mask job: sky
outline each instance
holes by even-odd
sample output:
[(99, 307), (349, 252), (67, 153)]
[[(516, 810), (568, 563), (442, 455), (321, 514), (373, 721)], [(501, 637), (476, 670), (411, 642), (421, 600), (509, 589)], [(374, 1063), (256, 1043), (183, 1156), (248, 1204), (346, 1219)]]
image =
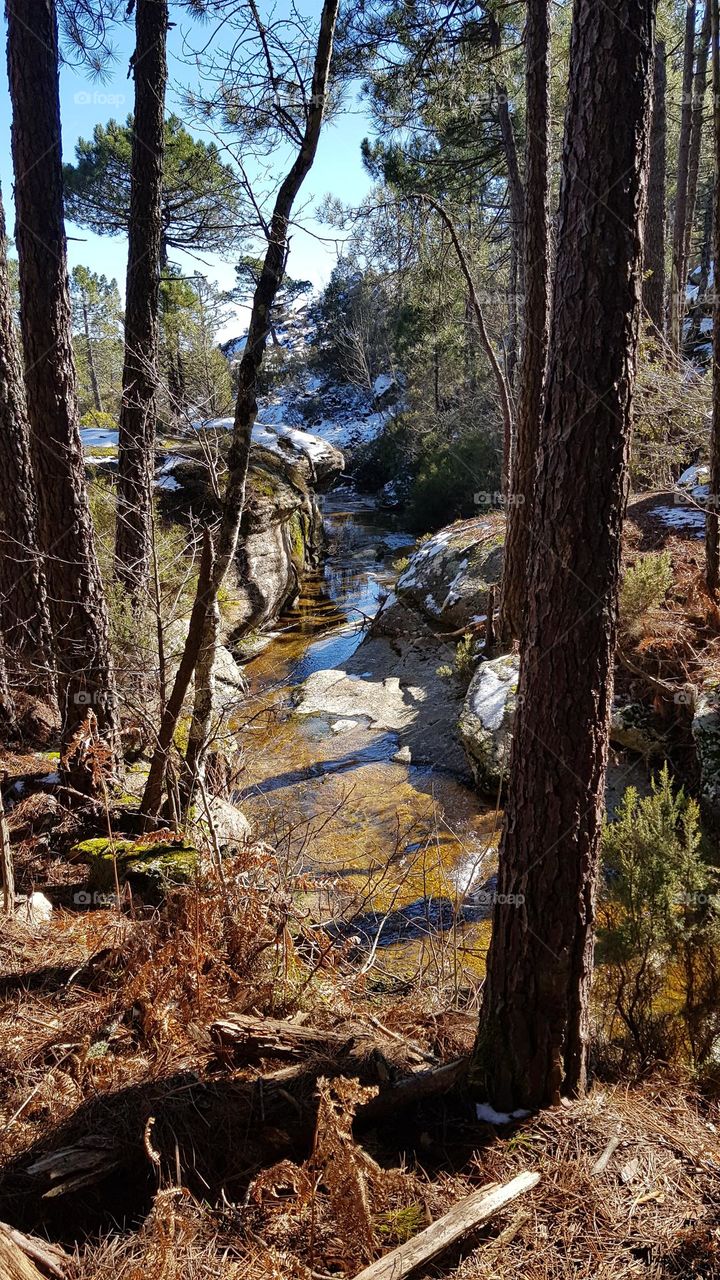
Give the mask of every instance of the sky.
[[(360, 143), (370, 130), (369, 120), (357, 95), (349, 95), (345, 112), (323, 127), (316, 162), (301, 193), (302, 225), (293, 230), (288, 268), (292, 277), (310, 280), (317, 288), (326, 284), (337, 258), (337, 232), (318, 220), (313, 211), (329, 192), (346, 204), (357, 204), (369, 189), (370, 181), (361, 162)], [(124, 120), (133, 107), (133, 81), (126, 76), (134, 44), (132, 22), (118, 28), (112, 38), (118, 57), (103, 83), (92, 82), (81, 69), (65, 65), (60, 70), (60, 98), (64, 161), (73, 162), (76, 139), (91, 137), (95, 125), (113, 118)], [(69, 268), (81, 264), (100, 274), (115, 278), (124, 297), (127, 245), (124, 237), (103, 237), (67, 222)], [(181, 89), (196, 82), (196, 74), (182, 57), (183, 39), (190, 23), (185, 15), (171, 14), (177, 25), (169, 31), (167, 111), (183, 116)], [(0, 174), (9, 236), (13, 235), (12, 167), (10, 149), (10, 109), (5, 58), (0, 59)], [(233, 263), (207, 253), (200, 262), (177, 253), (172, 259), (190, 271), (201, 271), (226, 289), (236, 284)], [(234, 316), (218, 335), (219, 341), (237, 335), (244, 327), (244, 309), (239, 305)], [(310, 18), (319, 17), (319, 0), (308, 0), (305, 10)], [(186, 120), (186, 126), (199, 137), (204, 136)], [(272, 7), (277, 13), (284, 1)]]

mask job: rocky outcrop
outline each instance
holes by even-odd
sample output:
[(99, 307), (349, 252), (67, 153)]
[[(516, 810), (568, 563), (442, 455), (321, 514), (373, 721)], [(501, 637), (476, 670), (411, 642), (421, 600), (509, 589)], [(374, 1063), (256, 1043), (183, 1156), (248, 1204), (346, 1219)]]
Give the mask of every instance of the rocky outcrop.
[(487, 611), (490, 588), (499, 584), (502, 569), (504, 526), (502, 517), (491, 516), (456, 522), (421, 543), (397, 581), (395, 597), (375, 624), (378, 633), (392, 634), (400, 630), (400, 614), (403, 610), (435, 628), (453, 630), (484, 620)]
[[(230, 609), (234, 637), (242, 637), (275, 617), (296, 598), (303, 574), (316, 566), (324, 544), (316, 493), (330, 486), (342, 472), (345, 461), (341, 452), (316, 436), (279, 423), (261, 423), (254, 430), (245, 509), (237, 557), (237, 586), (233, 588)], [(172, 477), (175, 483), (166, 500), (179, 506), (190, 502), (196, 510), (217, 512), (218, 506), (206, 457), (199, 445), (194, 445), (172, 465)], [(208, 424), (222, 453), (228, 445), (230, 419)]]

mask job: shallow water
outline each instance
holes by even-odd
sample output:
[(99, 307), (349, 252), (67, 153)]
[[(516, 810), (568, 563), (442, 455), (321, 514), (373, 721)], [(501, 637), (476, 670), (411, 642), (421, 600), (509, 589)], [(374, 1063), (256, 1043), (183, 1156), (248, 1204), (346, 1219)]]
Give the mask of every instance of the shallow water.
[(435, 767), (409, 765), (392, 760), (399, 746), (396, 734), (370, 728), (358, 718), (353, 728), (339, 728), (333, 716), (299, 716), (294, 713), (294, 688), (316, 670), (341, 668), (360, 646), (368, 625), (397, 577), (396, 561), (412, 549), (413, 539), (394, 527), (388, 514), (365, 507), (349, 490), (337, 490), (322, 501), (329, 546), (323, 570), (307, 579), (297, 608), (279, 621), (268, 646), (245, 667), (251, 694), (237, 727), (246, 757), (241, 789), (235, 798), (292, 869), (308, 876), (309, 892), (335, 914), (358, 917), (351, 931), (361, 949), (375, 938), (384, 964), (394, 970), (427, 965), (429, 947), (436, 967), (439, 963), (438, 940), (453, 938), (469, 967), (482, 969), (487, 942), (487, 924), (469, 923), (479, 915), (466, 895), (483, 884), (494, 869), (499, 815), (481, 803), (467, 781)]

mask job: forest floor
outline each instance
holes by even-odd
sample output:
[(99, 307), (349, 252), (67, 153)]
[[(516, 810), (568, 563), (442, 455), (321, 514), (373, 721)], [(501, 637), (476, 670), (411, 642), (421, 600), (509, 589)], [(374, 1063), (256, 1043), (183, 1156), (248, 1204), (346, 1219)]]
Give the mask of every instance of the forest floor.
[[(394, 1101), (397, 1080), (424, 1074), (465, 1054), (471, 1048), (477, 1012), (428, 988), (377, 990), (342, 948), (332, 948), (297, 915), (269, 850), (250, 846), (227, 871), (242, 889), (229, 894), (214, 880), (174, 893), (161, 909), (54, 911), (50, 921), (34, 927), (15, 921), (3, 931), (0, 1042), (2, 1165), (0, 1219), (62, 1247), (59, 1269), (70, 1280), (187, 1280), (215, 1276), (253, 1280), (320, 1280), (356, 1274), (481, 1186), (506, 1182), (525, 1169), (540, 1173), (538, 1186), (413, 1276), (470, 1278), (625, 1277), (720, 1277), (720, 1106), (666, 1071), (632, 1084), (598, 1080), (587, 1098), (499, 1127), (482, 1122), (460, 1086), (404, 1108)], [(221, 1029), (244, 1011), (253, 1027), (235, 1043)], [(288, 1019), (300, 1042), (276, 1027), (263, 1016)], [(374, 1098), (390, 1098), (390, 1108), (374, 1112)]]
[[(470, 1052), (477, 1018), (477, 986), (444, 964), (445, 983), (381, 979), (345, 945), (331, 940), (312, 916), (313, 882), (288, 878), (269, 845), (252, 843), (227, 862), (222, 880), (211, 870), (155, 907), (128, 898), (120, 909), (88, 908), (76, 900), (82, 873), (49, 850), (42, 817), (54, 800), (56, 757), (40, 748), (3, 756), (7, 783), (22, 783), (23, 797), (10, 814), (19, 891), (52, 886), (54, 907), (49, 919), (5, 923), (0, 941), (0, 1220), (61, 1248), (49, 1265), (69, 1280), (322, 1280), (353, 1276), (443, 1215), (465, 1195), (528, 1170), (540, 1173), (539, 1184), (411, 1276), (463, 1280), (720, 1277), (720, 1079), (700, 1089), (687, 1077), (666, 1067), (629, 1082), (598, 1059), (588, 1097), (498, 1127), (480, 1118), (461, 1084), (403, 1104), (400, 1081), (429, 1079)], [(646, 678), (697, 683), (720, 672), (720, 620), (702, 585), (702, 546), (691, 529), (657, 517), (667, 494), (631, 504), (625, 557), (667, 547), (673, 559), (673, 589), (632, 656), (645, 675), (621, 670), (617, 678), (653, 700)], [(70, 807), (60, 829), (66, 844), (89, 832)], [(240, 1036), (227, 1036), (235, 1014), (252, 1020)], [(681, 718), (685, 705), (664, 707), (656, 697), (656, 711)], [(36, 738), (53, 739), (52, 725), (36, 724)], [(284, 1030), (263, 1019), (285, 1019)]]

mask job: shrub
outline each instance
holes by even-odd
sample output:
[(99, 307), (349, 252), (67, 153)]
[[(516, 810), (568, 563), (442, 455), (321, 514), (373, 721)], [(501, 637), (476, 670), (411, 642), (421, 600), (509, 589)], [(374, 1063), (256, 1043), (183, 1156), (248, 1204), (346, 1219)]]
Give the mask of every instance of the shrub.
[(118, 421), (112, 414), (94, 409), (88, 411), (81, 416), (80, 423), (81, 428), (91, 428), (111, 431), (118, 430)]
[(668, 551), (645, 554), (626, 570), (620, 587), (619, 604), (620, 631), (628, 637), (637, 637), (642, 631), (643, 624), (650, 613), (661, 605), (672, 584), (672, 563)]
[(686, 1057), (698, 1065), (708, 1060), (720, 1032), (720, 900), (715, 894), (718, 873), (704, 861), (698, 804), (680, 789), (675, 792), (666, 763), (651, 784), (651, 794), (641, 798), (635, 788), (627, 788), (616, 822), (605, 824), (602, 841), (605, 876), (599, 904), (597, 988), (609, 1038), (615, 1038), (619, 1019), (625, 1048), (643, 1064), (659, 1058)]

